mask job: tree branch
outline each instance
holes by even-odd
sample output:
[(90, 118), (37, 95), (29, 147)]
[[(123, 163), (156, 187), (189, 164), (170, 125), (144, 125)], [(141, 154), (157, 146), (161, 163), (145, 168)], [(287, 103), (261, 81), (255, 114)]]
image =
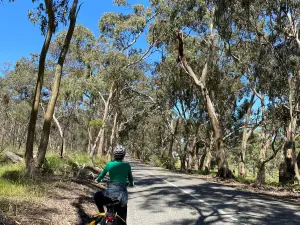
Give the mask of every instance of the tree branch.
[(98, 91), (99, 96), (100, 96), (104, 103), (105, 105), (106, 103), (106, 99), (105, 101), (104, 97), (100, 91)]
[(251, 87), (252, 90), (259, 99), (262, 100), (262, 96), (258, 93), (254, 87)]
[(152, 43), (149, 47), (139, 59), (133, 62), (132, 62), (125, 66), (125, 68), (127, 68), (140, 62), (149, 57), (150, 57), (151, 53), (150, 55), (149, 53), (154, 46), (155, 46), (156, 42)]

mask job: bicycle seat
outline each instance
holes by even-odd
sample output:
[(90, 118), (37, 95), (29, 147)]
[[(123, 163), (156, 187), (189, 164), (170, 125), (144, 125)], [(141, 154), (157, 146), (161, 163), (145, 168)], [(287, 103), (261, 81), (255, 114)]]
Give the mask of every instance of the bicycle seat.
[(114, 201), (110, 203), (105, 205), (107, 207), (113, 207), (120, 204), (119, 200), (114, 200)]

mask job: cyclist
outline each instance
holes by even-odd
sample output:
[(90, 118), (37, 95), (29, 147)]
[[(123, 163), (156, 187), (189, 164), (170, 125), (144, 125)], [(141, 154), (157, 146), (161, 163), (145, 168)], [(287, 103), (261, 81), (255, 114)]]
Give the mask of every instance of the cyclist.
[(114, 160), (110, 162), (108, 162), (104, 168), (95, 181), (98, 182), (102, 180), (108, 172), (109, 173), (110, 181), (108, 186), (106, 190), (102, 192), (102, 191), (95, 193), (94, 200), (100, 213), (104, 213), (104, 209), (103, 206), (108, 204), (115, 200), (117, 200), (121, 203), (115, 207), (117, 213), (125, 222), (127, 217), (127, 210), (128, 194), (126, 186), (127, 178), (129, 181), (129, 185), (133, 187), (134, 183), (130, 164), (123, 161), (126, 153), (126, 149), (121, 145), (117, 145), (113, 150)]

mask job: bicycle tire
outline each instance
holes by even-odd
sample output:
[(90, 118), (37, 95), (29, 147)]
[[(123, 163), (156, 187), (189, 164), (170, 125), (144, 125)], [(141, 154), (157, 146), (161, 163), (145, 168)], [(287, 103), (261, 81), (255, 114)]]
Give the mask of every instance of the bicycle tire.
[(124, 219), (118, 215), (116, 213), (115, 219), (116, 217), (115, 224), (113, 225), (126, 225), (126, 221), (124, 221)]

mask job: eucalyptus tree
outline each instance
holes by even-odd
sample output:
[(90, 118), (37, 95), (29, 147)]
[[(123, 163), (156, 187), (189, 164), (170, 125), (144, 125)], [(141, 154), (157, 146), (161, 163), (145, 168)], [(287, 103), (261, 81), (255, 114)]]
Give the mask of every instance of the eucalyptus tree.
[[(89, 29), (81, 25), (77, 25), (74, 30), (73, 36), (71, 40), (68, 53), (67, 53), (64, 65), (64, 72), (62, 76), (61, 86), (55, 110), (57, 113), (54, 112), (53, 119), (58, 129), (59, 135), (61, 139), (60, 150), (62, 157), (65, 153), (66, 145), (65, 140), (66, 132), (70, 124), (72, 117), (74, 118), (76, 112), (78, 112), (78, 107), (83, 104), (83, 101), (85, 97), (85, 93), (89, 91), (87, 86), (88, 80), (92, 75), (94, 67), (93, 58), (97, 53), (95, 44), (96, 42), (94, 35)], [(55, 61), (58, 60), (61, 49), (62, 50), (67, 31), (65, 30), (57, 34), (55, 41), (51, 43), (50, 50), (50, 58), (48, 61), (49, 65), (55, 65)], [(51, 88), (48, 89), (50, 95), (52, 91)], [(54, 73), (54, 66), (53, 67), (53, 71)]]
[[(254, 55), (258, 53), (264, 55), (257, 64), (260, 69), (260, 77), (258, 85), (264, 88), (264, 94), (279, 108), (283, 107), (287, 110), (277, 110), (277, 117), (284, 123), (285, 137), (285, 146), (282, 152), (282, 163), (280, 169), (280, 180), (284, 182), (286, 180), (293, 180), (294, 174), (298, 177), (297, 158), (294, 146), (295, 140), (298, 136), (297, 128), (299, 100), (297, 93), (299, 89), (299, 79), (298, 58), (299, 40), (298, 36), (299, 28), (298, 24), (299, 20), (299, 1), (283, 1), (279, 0), (273, 1), (258, 1), (260, 0), (249, 3), (244, 1), (217, 1), (219, 17), (219, 23), (223, 30), (227, 29), (230, 33), (233, 28), (240, 31), (243, 35), (243, 42), (256, 43), (256, 50), (253, 51)], [(229, 27), (228, 24), (234, 24)]]
[[(45, 37), (44, 43), (40, 54), (39, 63), (38, 74), (34, 96), (28, 130), (26, 146), (25, 159), (27, 172), (30, 174), (32, 173), (34, 165), (33, 164), (33, 155), (34, 139), (36, 123), (38, 112), (41, 93), (43, 84), (45, 65), (45, 61), (52, 37), (55, 32), (59, 19), (55, 16), (55, 12), (53, 10), (56, 2), (52, 2), (51, 0), (46, 0), (42, 3), (41, 7), (37, 7), (36, 12), (36, 18), (33, 13), (29, 14), (31, 20), (35, 23), (39, 22), (42, 33)], [(59, 12), (63, 8), (57, 8)], [(58, 15), (62, 13), (58, 13)]]
[[(28, 174), (32, 175), (35, 169), (33, 157), (33, 153), (34, 137), (36, 122), (40, 100), (44, 77), (46, 56), (47, 55), (52, 37), (60, 23), (66, 24), (69, 10), (69, 1), (65, 0), (59, 0), (55, 1), (49, 0), (45, 0), (45, 2), (39, 4), (35, 11), (29, 11), (29, 17), (34, 23), (38, 23), (40, 26), (42, 34), (45, 35), (45, 40), (41, 52), (39, 60), (38, 76), (35, 91), (28, 130), (25, 157), (26, 165), (26, 169)], [(45, 148), (47, 140), (46, 135), (43, 135), (43, 140), (42, 145), (39, 151), (37, 163), (38, 168), (43, 162), (45, 153)], [(77, 16), (77, 7), (78, 1), (74, 1), (72, 7), (70, 11), (71, 20)], [(63, 61), (65, 61), (62, 56), (58, 63), (62, 68)], [(68, 48), (68, 43), (64, 47), (64, 53), (65, 55)], [(67, 35), (70, 40), (72, 36), (72, 31)], [(57, 96), (52, 95), (54, 100)], [(44, 131), (48, 130), (46, 125)], [(71, 27), (76, 25), (74, 23)], [(48, 115), (52, 113), (45, 113)], [(73, 7), (76, 2), (75, 8)], [(46, 121), (49, 121), (50, 116), (49, 118)]]
[(217, 154), (217, 159), (219, 172), (219, 176), (227, 177), (230, 174), (224, 144), (224, 138), (227, 132), (226, 126), (221, 119), (226, 110), (219, 105), (217, 98), (221, 99), (227, 94), (221, 93), (216, 94), (216, 90), (229, 91), (231, 98), (225, 100), (234, 108), (236, 92), (239, 88), (230, 90), (230, 87), (235, 87), (235, 85), (231, 86), (228, 84), (239, 84), (238, 74), (230, 72), (229, 66), (226, 66), (226, 62), (230, 64), (233, 62), (233, 57), (224, 55), (224, 44), (220, 38), (216, 28), (215, 17), (216, 6), (213, 2), (203, 1), (151, 1), (157, 13), (155, 22), (153, 22), (151, 32), (149, 32), (149, 40), (154, 39), (166, 49), (167, 54), (172, 55), (177, 54), (177, 62), (184, 72), (194, 80), (194, 82), (199, 88), (205, 103), (205, 108), (208, 114), (211, 126), (213, 130), (215, 147)]
[[(112, 132), (115, 132), (115, 127), (118, 123), (119, 114), (122, 109), (120, 101), (121, 96), (134, 87), (138, 78), (144, 74), (142, 72), (145, 68), (145, 63), (142, 61), (152, 53), (152, 48), (140, 49), (135, 46), (138, 40), (147, 28), (149, 22), (153, 16), (150, 10), (141, 5), (142, 4), (132, 5), (132, 11), (127, 14), (107, 13), (100, 19), (99, 23), (100, 35), (99, 39), (101, 56), (100, 54), (97, 61), (98, 62), (97, 71), (106, 85), (107, 91), (104, 93), (98, 92), (104, 104), (103, 125), (99, 130), (91, 155), (91, 157), (94, 153), (94, 149), (98, 144), (98, 154), (104, 154), (104, 143), (106, 128), (105, 130), (105, 125), (110, 115), (108, 111), (113, 112), (115, 120)], [(121, 2), (115, 2), (119, 5), (128, 5), (125, 0)], [(113, 138), (114, 134), (111, 135), (111, 141)], [(105, 98), (104, 94), (109, 97)]]
[(69, 48), (70, 44), (74, 31), (76, 23), (77, 16), (81, 6), (78, 5), (78, 0), (74, 0), (70, 10), (69, 17), (69, 21), (70, 19), (68, 30), (64, 40), (63, 45), (58, 58), (56, 66), (54, 79), (52, 89), (51, 98), (48, 104), (43, 125), (43, 131), (42, 129), (41, 139), (38, 150), (36, 166), (38, 168), (40, 168), (44, 162), (46, 151), (48, 146), (51, 124), (53, 117), (54, 111), (58, 96), (59, 92), (61, 79), (63, 71), (63, 67)]

